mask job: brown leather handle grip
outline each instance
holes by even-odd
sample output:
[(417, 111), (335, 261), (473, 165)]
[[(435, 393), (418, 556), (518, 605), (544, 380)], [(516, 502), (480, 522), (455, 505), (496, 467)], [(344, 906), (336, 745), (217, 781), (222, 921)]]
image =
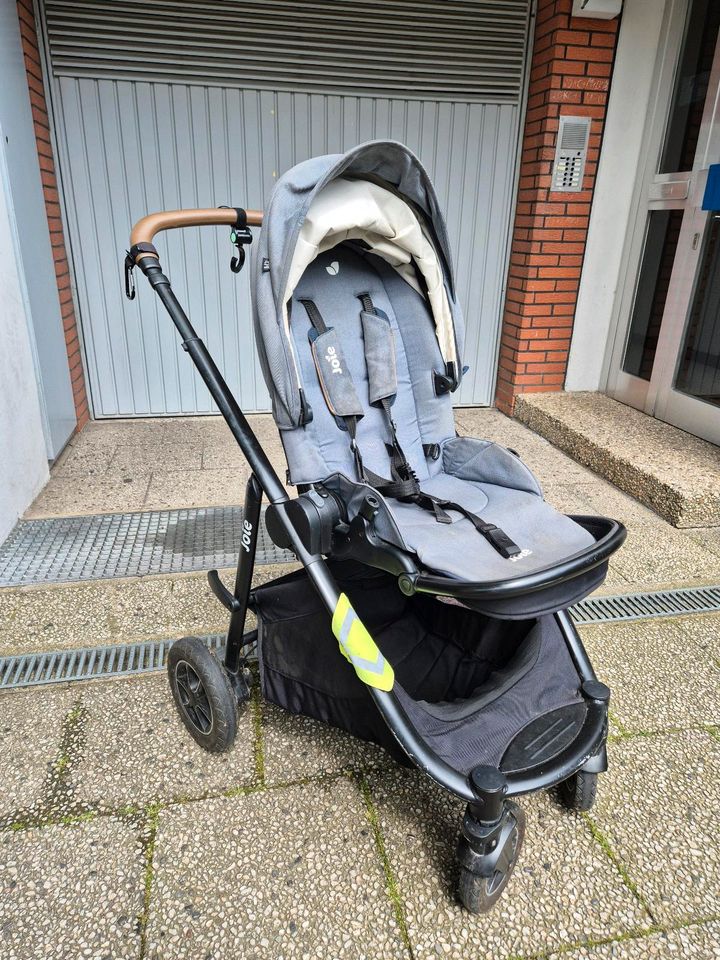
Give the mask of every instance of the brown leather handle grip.
[[(207, 208), (205, 209), (190, 209), (158, 212), (145, 216), (135, 224), (131, 232), (130, 245), (133, 246), (138, 243), (151, 243), (157, 233), (164, 230), (192, 226), (215, 225), (234, 225), (236, 221), (236, 214), (233, 208)], [(248, 226), (258, 226), (262, 224), (263, 215), (262, 211), (252, 210), (246, 210)]]

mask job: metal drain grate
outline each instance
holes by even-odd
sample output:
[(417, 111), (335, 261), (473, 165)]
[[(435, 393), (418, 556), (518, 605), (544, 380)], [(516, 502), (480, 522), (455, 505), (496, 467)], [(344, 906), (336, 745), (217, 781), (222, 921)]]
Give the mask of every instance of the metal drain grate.
[[(166, 657), (173, 640), (162, 640), (143, 643), (59, 651), (53, 653), (22, 655), (0, 659), (0, 690), (54, 683), (141, 674), (159, 671), (165, 669)], [(225, 639), (225, 634), (214, 634), (201, 637), (212, 651), (222, 651)]]
[[(0, 690), (54, 683), (141, 674), (164, 670), (168, 649), (174, 640), (161, 640), (142, 643), (59, 651), (52, 653), (19, 655), (0, 659)], [(647, 593), (596, 597), (583, 601), (570, 610), (575, 624), (584, 625), (716, 612), (720, 612), (720, 585)], [(221, 654), (225, 638), (224, 633), (201, 636), (210, 649)]]
[(720, 586), (706, 586), (641, 593), (592, 597), (582, 601), (570, 610), (575, 624), (584, 625), (704, 613), (720, 612)]
[[(0, 586), (14, 586), (196, 571), (236, 565), (240, 542), (243, 511), (241, 507), (217, 507), (20, 521), (0, 549)], [(257, 562), (263, 564), (288, 562), (294, 559), (289, 552), (275, 547), (262, 524), (259, 532)]]

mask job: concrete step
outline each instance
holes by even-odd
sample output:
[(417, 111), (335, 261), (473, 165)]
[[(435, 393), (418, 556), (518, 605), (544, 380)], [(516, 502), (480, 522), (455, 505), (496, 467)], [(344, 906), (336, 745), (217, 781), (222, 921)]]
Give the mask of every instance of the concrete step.
[(720, 527), (720, 449), (599, 393), (547, 393), (521, 395), (516, 400), (515, 417), (556, 446), (653, 510), (676, 527)]

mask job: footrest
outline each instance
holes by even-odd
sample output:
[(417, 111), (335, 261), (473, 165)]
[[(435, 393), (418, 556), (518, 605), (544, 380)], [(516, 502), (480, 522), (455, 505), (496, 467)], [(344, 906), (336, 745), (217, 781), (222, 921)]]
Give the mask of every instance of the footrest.
[(520, 731), (510, 743), (501, 761), (500, 768), (504, 773), (520, 772), (530, 769), (548, 761), (555, 757), (576, 738), (582, 728), (587, 710), (585, 703), (575, 703), (551, 711), (535, 719)]

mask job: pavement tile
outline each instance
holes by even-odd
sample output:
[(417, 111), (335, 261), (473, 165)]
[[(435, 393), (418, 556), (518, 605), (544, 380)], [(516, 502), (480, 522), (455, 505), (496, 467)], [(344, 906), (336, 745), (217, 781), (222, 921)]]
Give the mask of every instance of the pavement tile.
[(258, 792), (244, 797), (211, 800), (161, 811), (156, 843), (147, 950), (148, 960), (210, 957), (214, 960), (313, 958), (373, 960), (407, 957), (390, 901), (385, 894), (385, 882), (363, 800), (357, 787), (344, 777), (330, 782)]
[(552, 954), (547, 960), (651, 960), (651, 958), (672, 958), (672, 960), (718, 960), (720, 956), (720, 922), (710, 922), (705, 924), (696, 924), (676, 930), (592, 947), (586, 947), (561, 953)]
[(141, 578), (112, 581), (98, 581), (0, 590), (0, 620), (4, 625), (0, 635), (0, 655), (45, 651), (193, 634), (217, 632), (226, 628), (227, 613), (210, 593), (204, 573), (185, 575)]
[[(204, 572), (98, 581), (30, 587), (0, 589), (0, 656), (33, 652), (222, 632), (227, 629), (228, 615), (211, 592)], [(269, 564), (256, 566), (253, 581), (256, 585), (296, 569), (296, 564)], [(232, 589), (234, 570), (219, 571), (228, 587)], [(248, 630), (254, 626), (254, 617), (248, 615)]]
[(80, 957), (95, 960), (121, 960), (139, 957), (140, 939), (137, 918), (143, 908), (144, 857), (142, 847), (132, 826), (109, 819), (101, 819), (88, 823), (0, 833), (0, 954), (4, 960), (75, 960)]
[(84, 443), (80, 444), (69, 444), (57, 462), (53, 465), (52, 476), (65, 478), (76, 477), (92, 477), (101, 475), (106, 473), (113, 459), (117, 446), (115, 442), (104, 442), (99, 444)]
[(32, 519), (53, 516), (76, 516), (80, 515), (138, 511), (143, 509), (149, 480), (147, 476), (114, 475), (104, 474), (95, 477), (57, 476), (52, 474), (49, 481), (26, 512), (25, 518)]
[[(225, 470), (231, 468), (237, 469), (241, 467), (247, 469), (247, 462), (240, 448), (231, 433), (226, 429), (227, 436), (222, 439), (211, 444), (206, 443), (203, 448), (202, 459), (202, 466), (204, 470)], [(273, 434), (265, 437), (261, 435), (258, 438), (265, 452), (279, 476), (283, 481), (288, 466), (277, 430), (273, 426)]]
[(188, 441), (181, 443), (163, 441), (140, 445), (118, 445), (108, 468), (108, 472), (128, 476), (148, 476), (155, 472), (188, 471), (199, 470), (202, 465), (202, 450), (199, 444)]
[(521, 799), (528, 820), (523, 851), (510, 884), (491, 913), (476, 917), (464, 910), (456, 900), (455, 851), (464, 804), (449, 796), (419, 773), (398, 772), (368, 775), (389, 858), (402, 899), (415, 960), (446, 958), (489, 960), (550, 948), (569, 942), (614, 935), (649, 923), (649, 918), (580, 818), (561, 809), (545, 793)]
[(82, 704), (87, 712), (82, 758), (73, 768), (74, 795), (76, 800), (108, 809), (117, 809), (127, 805), (139, 806), (154, 801), (200, 797), (210, 793), (250, 784), (255, 779), (254, 736), (249, 706), (241, 709), (238, 719), (238, 734), (234, 747), (225, 754), (210, 754), (195, 744), (178, 717), (166, 679), (165, 675), (96, 682), (83, 686)]
[(625, 867), (659, 923), (670, 924), (720, 914), (720, 848), (716, 840), (720, 832), (720, 743), (704, 732), (683, 731), (677, 733), (617, 741), (609, 746), (610, 771), (605, 775), (591, 816)]
[(693, 528), (683, 530), (684, 535), (692, 539), (711, 552), (720, 556), (720, 527), (713, 527), (709, 528)]
[(686, 531), (678, 530), (642, 504), (607, 483), (584, 485), (577, 488), (578, 511), (608, 515), (622, 522), (628, 528), (628, 537), (614, 559), (615, 567), (629, 582), (654, 586), (698, 580), (706, 582), (711, 579), (720, 577), (720, 556), (689, 536)]
[(361, 741), (347, 733), (303, 715), (293, 715), (271, 704), (263, 703), (263, 746), (265, 777), (268, 784), (288, 782), (304, 778), (333, 773), (350, 768), (356, 769), (392, 763), (388, 754), (379, 746)]
[(149, 510), (187, 508), (234, 505), (244, 503), (245, 486), (250, 474), (249, 466), (242, 464), (236, 467), (211, 470), (196, 470), (186, 473), (181, 470), (173, 472), (157, 472), (152, 475), (142, 509)]
[(60, 743), (62, 723), (78, 695), (78, 691), (64, 685), (62, 687), (18, 690), (0, 693), (0, 794), (0, 817), (8, 817), (22, 809), (35, 807), (41, 798), (50, 766), (56, 757)]
[(601, 625), (582, 628), (582, 637), (598, 676), (612, 689), (612, 710), (624, 728), (630, 731), (652, 731), (670, 727), (709, 724), (716, 723), (720, 717), (720, 665), (702, 643), (718, 645), (717, 636), (720, 631), (720, 617), (698, 619), (686, 617)]
[(138, 418), (91, 420), (83, 429), (77, 439), (87, 438), (87, 442), (97, 444), (105, 442), (126, 443), (137, 443), (141, 437), (153, 442), (157, 441), (166, 433), (167, 423), (172, 422), (171, 418), (160, 417), (156, 418)]

